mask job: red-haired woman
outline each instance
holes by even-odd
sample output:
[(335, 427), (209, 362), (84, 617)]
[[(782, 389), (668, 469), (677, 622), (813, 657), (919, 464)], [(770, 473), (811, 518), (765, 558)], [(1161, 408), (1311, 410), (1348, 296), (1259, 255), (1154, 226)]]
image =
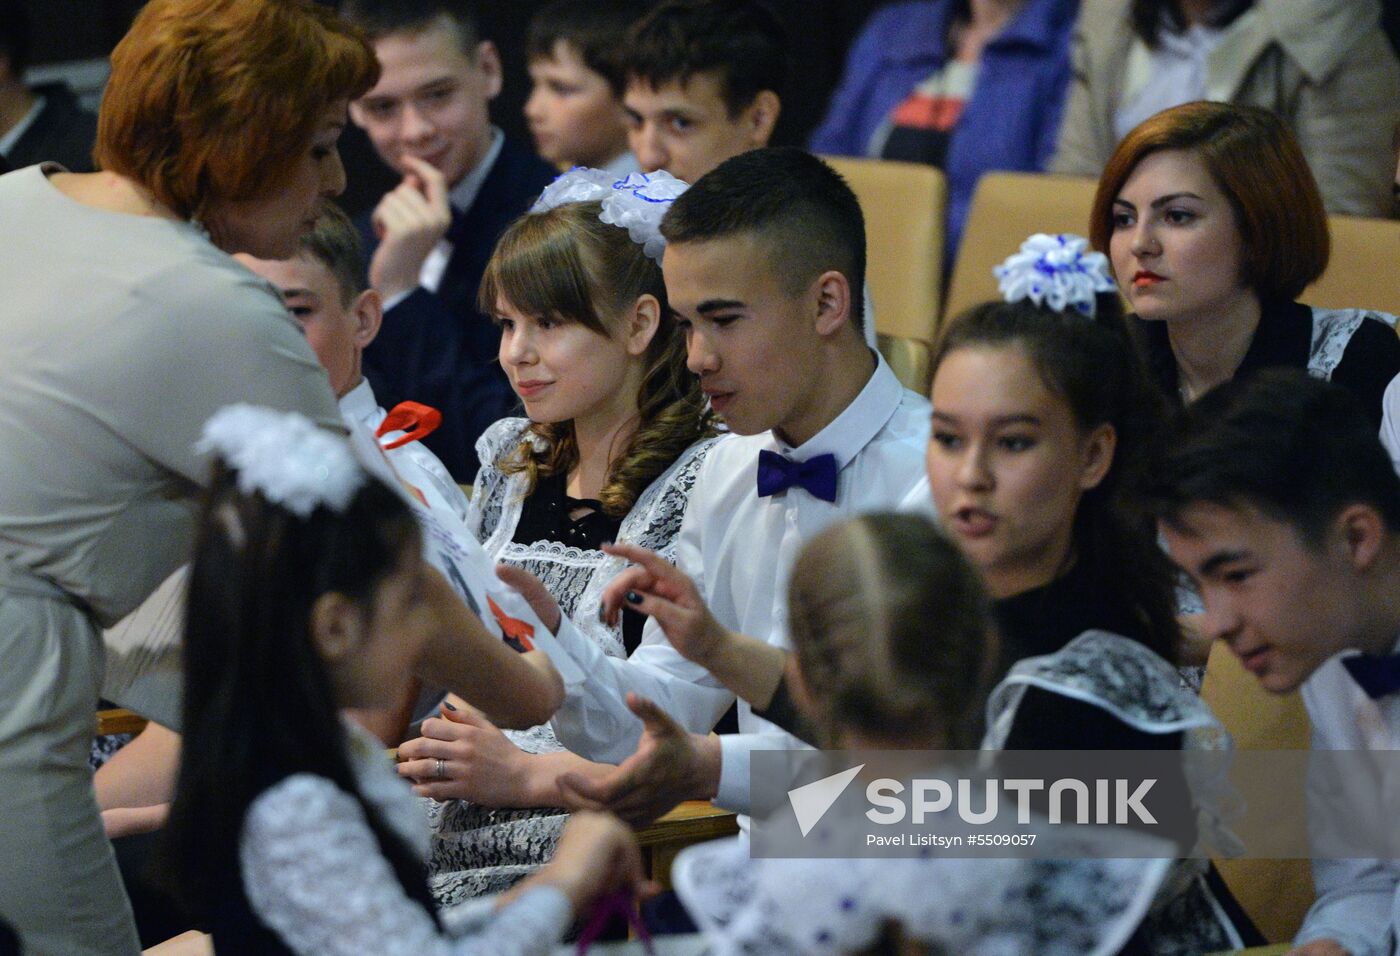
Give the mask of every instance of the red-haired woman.
[(1118, 284), (1134, 312), (1149, 365), (1158, 384), (1177, 402), (1188, 403), (1214, 386), (1257, 369), (1280, 366), (1300, 368), (1354, 390), (1380, 426), (1383, 390), (1400, 369), (1400, 348), (1393, 315), (1362, 310), (1313, 308), (1295, 300), (1325, 269), (1329, 254), (1328, 224), (1319, 191), (1295, 137), (1275, 114), (1259, 108), (1198, 101), (1160, 112), (1131, 131), (1118, 146), (1100, 179), (1089, 230), (1094, 247), (1109, 254)]
[(0, 177), (0, 285), (6, 300), (0, 347), (0, 661), (0, 914), (15, 925), (30, 956), (135, 955), (139, 946), (92, 792), (87, 757), (104, 656), (98, 630), (132, 611), (191, 551), (196, 494), (208, 480), (208, 463), (193, 449), (203, 423), (221, 406), (243, 400), (301, 412), (328, 429), (343, 427), (324, 372), (271, 288), (229, 258), (236, 250), (271, 259), (289, 256), (325, 201), (345, 187), (336, 145), (349, 101), (371, 87), (379, 72), (372, 48), (361, 36), (311, 0), (153, 0), (114, 52), (95, 154), (103, 171), (79, 176), (52, 164), (33, 166)]

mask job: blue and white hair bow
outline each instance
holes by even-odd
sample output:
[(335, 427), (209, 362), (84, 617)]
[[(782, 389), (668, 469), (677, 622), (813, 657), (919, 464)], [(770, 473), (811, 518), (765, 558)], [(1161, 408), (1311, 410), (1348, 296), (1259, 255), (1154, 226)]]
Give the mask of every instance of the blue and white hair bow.
[(993, 269), (1003, 298), (1010, 303), (1029, 298), (1035, 305), (1047, 307), (1060, 313), (1071, 307), (1088, 318), (1095, 315), (1097, 294), (1116, 290), (1107, 259), (1102, 253), (1090, 251), (1087, 239), (1069, 234), (1035, 234), (1023, 242), (1018, 252)]
[(544, 190), (530, 211), (537, 212), (576, 202), (598, 201), (602, 203), (601, 221), (626, 229), (633, 241), (643, 246), (644, 254), (660, 263), (666, 243), (660, 232), (660, 222), (673, 201), (688, 188), (688, 184), (662, 170), (648, 174), (634, 173), (620, 180), (602, 170), (576, 167), (560, 176)]

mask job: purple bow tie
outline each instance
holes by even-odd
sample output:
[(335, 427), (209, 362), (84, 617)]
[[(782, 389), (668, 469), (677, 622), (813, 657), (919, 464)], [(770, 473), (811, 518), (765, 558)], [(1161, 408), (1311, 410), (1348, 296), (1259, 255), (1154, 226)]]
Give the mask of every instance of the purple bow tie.
[(1373, 699), (1379, 699), (1400, 691), (1400, 654), (1382, 656), (1362, 654), (1345, 658), (1341, 662), (1364, 692)]
[(804, 461), (795, 461), (771, 451), (759, 451), (757, 478), (757, 492), (760, 497), (770, 496), (795, 485), (803, 488), (816, 497), (832, 503), (836, 500), (837, 470), (835, 455), (829, 453), (816, 456)]

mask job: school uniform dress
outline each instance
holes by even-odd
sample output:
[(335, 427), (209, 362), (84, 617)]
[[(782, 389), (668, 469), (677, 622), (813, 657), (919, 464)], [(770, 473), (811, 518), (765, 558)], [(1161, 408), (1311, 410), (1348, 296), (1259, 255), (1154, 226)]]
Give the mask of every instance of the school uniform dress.
[[(786, 585), (791, 566), (802, 545), (831, 524), (863, 512), (925, 507), (930, 495), (924, 468), (930, 406), (926, 399), (902, 387), (881, 358), (875, 370), (857, 397), (830, 423), (800, 447), (790, 448), (771, 432), (753, 436), (726, 435), (716, 443), (701, 468), (678, 536), (675, 564), (692, 578), (719, 623), (778, 646), (786, 646)], [(551, 722), (562, 744), (590, 759), (618, 763), (635, 751), (642, 723), (626, 708), (625, 693), (630, 690), (652, 699), (691, 732), (708, 732), (736, 699), (713, 676), (675, 651), (656, 622), (648, 619), (640, 647), (625, 661), (608, 657), (577, 631), (561, 627), (560, 640), (587, 672), (587, 679), (567, 687), (566, 702)], [(723, 765), (717, 804), (745, 813), (749, 804), (749, 751), (802, 745), (739, 701), (737, 735), (722, 735)], [(763, 496), (758, 490), (761, 453), (806, 462), (832, 454), (835, 471), (833, 502), (797, 485)]]
[[(1229, 743), (1222, 727), (1199, 697), (1182, 687), (1175, 668), (1141, 643), (1143, 626), (1086, 563), (1080, 562), (1054, 582), (994, 602), (993, 609), (1001, 640), (998, 673), (1006, 675), (989, 697), (983, 750), (1152, 751), (1190, 749), (1216, 749)], [(1138, 914), (1146, 924), (1119, 944), (1125, 953), (1198, 953), (1262, 942), (1217, 876), (1200, 861), (1182, 860), (1165, 873), (1153, 901)], [(1183, 779), (1161, 781), (1159, 791), (1168, 793), (1211, 839), (1225, 840), (1215, 807), (1195, 799)], [(796, 732), (805, 732), (784, 680), (763, 716)]]
[[(440, 458), (456, 481), (472, 483), (479, 466), (474, 443), (489, 425), (510, 413), (518, 403), (498, 360), (500, 332), (491, 319), (476, 308), (478, 288), (495, 244), (508, 225), (528, 210), (543, 189), (558, 175), (556, 170), (497, 130), (483, 162), (451, 190), (452, 222), (441, 244), (425, 259), (418, 288), (388, 301), (380, 334), (364, 353), (364, 371), (387, 408), (409, 399), (428, 405), (443, 413), (443, 424), (424, 444)], [(367, 215), (358, 221), (369, 262), (379, 243)]]
[[(1391, 952), (1400, 929), (1400, 859), (1314, 859), (1313, 868), (1317, 897), (1295, 939), (1298, 945), (1318, 939), (1333, 938), (1355, 956), (1383, 956)], [(1351, 655), (1342, 655), (1325, 662), (1300, 688), (1313, 727), (1312, 750), (1389, 751), (1400, 749), (1400, 693), (1393, 692), (1373, 698), (1358, 683), (1342, 662)], [(1400, 655), (1400, 641), (1390, 653)], [(1386, 797), (1393, 807), (1393, 793)], [(1382, 825), (1395, 826), (1392, 819)]]
[[(671, 561), (689, 496), (715, 439), (701, 440), (688, 448), (641, 493), (630, 512), (619, 518), (603, 513), (601, 502), (569, 498), (564, 474), (540, 478), (530, 495), (524, 473), (507, 474), (500, 465), (526, 441), (537, 450), (545, 448), (543, 440), (528, 431), (529, 419), (508, 417), (489, 427), (476, 446), (482, 463), (466, 523), (493, 560), (523, 568), (538, 577), (591, 646), (610, 660), (622, 660), (640, 644), (644, 618), (629, 610), (616, 628), (601, 622), (597, 613), (604, 587), (629, 563), (599, 550), (603, 542), (626, 542), (652, 550)], [(431, 886), (443, 904), (506, 889), (550, 858), (568, 814), (560, 808), (500, 809), (454, 800), (429, 803), (434, 838), (430, 862)], [(527, 753), (553, 753), (565, 749), (548, 724), (504, 734)], [(575, 520), (570, 513), (581, 507), (591, 511)]]
[(189, 555), (200, 489), (209, 480), (209, 462), (193, 449), (207, 419), (225, 404), (251, 402), (302, 413), (324, 427), (344, 431), (326, 377), (299, 328), (269, 287), (217, 248), (192, 224), (109, 212), (75, 202), (48, 183), (53, 165), (28, 167), (0, 178), (0, 285), (7, 297), (0, 332), (0, 616), (0, 876), (0, 913), (18, 929), (31, 956), (136, 954), (137, 938), (94, 798), (88, 756), (105, 655), (100, 632), (133, 610)]
[[(1400, 340), (1396, 334), (1396, 316), (1381, 312), (1355, 309), (1323, 309), (1294, 302), (1264, 303), (1258, 327), (1234, 378), (1239, 378), (1265, 368), (1285, 367), (1306, 370), (1310, 376), (1346, 387), (1356, 395), (1379, 429), (1382, 419), (1383, 396), (1389, 383), (1400, 371)], [(1180, 384), (1165, 322), (1137, 319), (1149, 370), (1170, 401), (1180, 404)]]
[(365, 816), (368, 807), (394, 836), (419, 856), (427, 852), (428, 835), (419, 806), (405, 781), (395, 773), (379, 741), (348, 722), (346, 746), (362, 801), (325, 777), (308, 773), (291, 774), (265, 789), (250, 803), (241, 830), (239, 848), (241, 887), (216, 908), (214, 935), (216, 948), (242, 954), (323, 956), (546, 956), (570, 925), (573, 911), (564, 893), (553, 887), (534, 887), (497, 912), (494, 899), (440, 911), (435, 919), (422, 886), (406, 887), (385, 858), (384, 846)]
[(975, 956), (1112, 956), (1122, 951), (1146, 912), (1166, 872), (1166, 861), (1154, 859), (1074, 859), (1062, 860), (923, 858), (876, 858), (752, 859), (743, 836), (689, 847), (678, 856), (672, 874), (678, 896), (705, 937), (712, 956), (829, 956), (864, 951), (878, 940), (887, 922), (898, 924), (906, 937), (932, 946), (935, 952)]

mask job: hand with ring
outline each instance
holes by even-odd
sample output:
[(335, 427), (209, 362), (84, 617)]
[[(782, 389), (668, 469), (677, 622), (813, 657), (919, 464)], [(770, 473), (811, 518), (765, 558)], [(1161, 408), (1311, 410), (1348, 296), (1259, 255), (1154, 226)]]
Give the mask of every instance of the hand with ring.
[(549, 806), (530, 787), (532, 771), (544, 772), (547, 768), (538, 765), (538, 759), (520, 749), (480, 712), (456, 696), (449, 696), (439, 716), (424, 720), (421, 726), (422, 736), (405, 742), (398, 748), (398, 774), (413, 780), (415, 794), (439, 800), (463, 799), (489, 807)]

